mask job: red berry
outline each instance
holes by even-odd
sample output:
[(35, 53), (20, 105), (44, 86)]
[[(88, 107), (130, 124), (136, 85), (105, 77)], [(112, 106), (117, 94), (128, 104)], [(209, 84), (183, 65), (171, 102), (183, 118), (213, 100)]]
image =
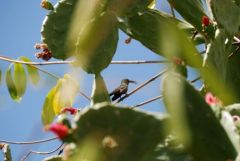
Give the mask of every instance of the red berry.
[(48, 131), (50, 131), (56, 134), (60, 139), (64, 139), (68, 134), (69, 130), (68, 127), (60, 123), (55, 123), (51, 125), (46, 127), (45, 129)]
[(73, 115), (77, 114), (78, 110), (75, 108), (71, 107), (67, 107), (65, 108), (60, 112), (63, 113), (70, 112), (71, 115)]
[(210, 21), (209, 17), (205, 16), (203, 16), (202, 19), (202, 24), (205, 26), (209, 26), (210, 25)]

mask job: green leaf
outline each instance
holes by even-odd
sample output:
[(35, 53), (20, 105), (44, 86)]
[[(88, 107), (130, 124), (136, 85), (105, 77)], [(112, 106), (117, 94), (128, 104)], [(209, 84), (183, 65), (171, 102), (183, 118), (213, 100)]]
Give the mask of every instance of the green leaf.
[(68, 33), (71, 27), (71, 22), (75, 7), (78, 0), (60, 0), (57, 4), (54, 10), (52, 11), (48, 14), (43, 22), (42, 29), (41, 34), (42, 32), (42, 41), (47, 44), (52, 53), (54, 58), (60, 59), (64, 59), (64, 60), (70, 57), (72, 55), (67, 54), (66, 47), (66, 42), (68, 35)]
[(53, 87), (48, 93), (46, 96), (43, 106), (41, 117), (43, 125), (47, 125), (53, 122), (54, 118), (55, 118), (55, 114), (53, 108), (53, 104), (52, 104), (54, 96), (56, 91), (56, 87)]
[(59, 156), (55, 155), (57, 156), (52, 156), (44, 159), (44, 161), (62, 161), (62, 157), (60, 156)]
[(77, 151), (72, 159), (73, 160), (77, 158), (77, 160), (102, 161), (141, 161), (143, 157), (147, 156), (155, 147), (161, 140), (165, 138), (164, 125), (165, 125), (166, 117), (164, 116), (155, 116), (141, 112), (125, 108), (119, 106), (115, 106), (107, 103), (100, 103), (102, 104), (97, 104), (90, 108), (80, 115), (80, 116), (77, 120), (77, 129), (73, 133), (77, 141)]
[[(168, 15), (167, 15), (155, 10), (148, 10), (143, 13), (131, 16), (121, 22), (121, 29), (125, 32), (131, 37), (141, 42), (145, 46), (154, 52), (162, 56), (165, 56), (171, 59), (174, 57), (178, 57), (185, 60), (184, 56), (185, 52), (183, 46), (183, 44), (186, 42), (188, 46), (190, 44), (191, 48), (188, 49), (192, 56), (194, 57), (197, 52), (194, 46), (190, 42), (189, 40), (186, 40), (185, 36), (183, 42), (179, 36), (179, 35), (183, 37), (178, 28), (183, 28), (186, 32), (191, 33), (194, 29), (187, 23), (182, 22), (174, 19)], [(166, 49), (172, 49), (177, 50), (170, 55), (166, 53)], [(187, 64), (192, 65), (190, 58)], [(168, 36), (171, 35), (171, 37)]]
[(41, 4), (42, 8), (46, 9), (47, 10), (53, 10), (54, 8), (52, 4), (53, 3), (51, 3), (47, 0), (42, 0)]
[(92, 92), (92, 97), (91, 95), (92, 100), (91, 104), (93, 105), (94, 104), (104, 102), (110, 102), (110, 99), (109, 94), (104, 81), (103, 77), (99, 74), (97, 75), (95, 75), (95, 76)]
[[(202, 30), (202, 25), (201, 20), (203, 16), (206, 16), (202, 3), (198, 0), (180, 0), (182, 1), (176, 0), (168, 0), (169, 3), (180, 13), (183, 18), (194, 26), (195, 26), (198, 31), (201, 32)], [(193, 13), (194, 10), (194, 15)]]
[[(38, 68), (37, 70), (34, 66), (28, 65), (26, 65), (28, 73), (30, 77), (33, 84), (36, 85), (39, 83), (40, 79), (40, 74), (39, 76)], [(20, 57), (20, 60), (27, 62), (31, 62), (31, 60), (29, 58), (25, 57)]]
[(222, 1), (216, 0), (207, 0), (209, 6), (210, 6), (215, 19), (220, 27), (224, 28), (229, 34), (233, 35), (239, 32), (240, 30), (240, 7), (235, 4), (234, 1), (230, 0), (220, 0)]
[[(216, 32), (215, 38), (207, 47), (207, 51), (205, 57), (205, 63), (204, 63), (206, 67), (211, 66), (212, 66), (214, 70), (215, 70), (219, 77), (218, 81), (219, 81), (223, 82), (228, 89), (230, 91), (226, 92), (225, 90), (226, 94), (231, 92), (235, 98), (226, 104), (231, 104), (235, 102), (239, 102), (240, 98), (240, 90), (239, 85), (240, 77), (240, 73), (238, 69), (240, 66), (240, 62), (239, 57), (240, 59), (239, 53), (236, 53), (230, 57), (229, 56), (235, 49), (235, 48), (232, 44), (232, 42), (228, 36), (228, 35), (225, 30), (219, 28)], [(211, 86), (207, 80), (205, 84), (209, 87)]]
[(13, 76), (15, 84), (17, 91), (18, 97), (21, 99), (24, 94), (26, 90), (27, 80), (27, 78), (23, 65), (18, 63), (15, 63), (14, 66), (14, 74)]
[(180, 141), (188, 151), (190, 153), (191, 153), (196, 160), (205, 161), (225, 161), (229, 159), (234, 160), (237, 155), (237, 151), (234, 147), (229, 138), (226, 132), (223, 128), (220, 123), (211, 109), (205, 102), (202, 96), (183, 78), (178, 74), (170, 73), (166, 75), (163, 84), (164, 98), (164, 102), (171, 116), (171, 125)]
[[(115, 53), (117, 47), (118, 39), (118, 28), (116, 25), (117, 21), (115, 16), (113, 13), (109, 12), (104, 12), (99, 16), (93, 19), (88, 23), (86, 25), (83, 29), (79, 34), (78, 36), (77, 47), (77, 51), (76, 56), (78, 60), (79, 65), (87, 72), (90, 73), (98, 74), (99, 73), (109, 65)], [(102, 36), (97, 36), (97, 35), (101, 35)]]
[(19, 102), (20, 100), (19, 95), (18, 97), (17, 89), (14, 82), (12, 77), (12, 73), (11, 68), (13, 64), (11, 64), (8, 68), (6, 72), (6, 82), (8, 90), (10, 95), (13, 100)]
[(2, 151), (3, 151), (4, 156), (3, 160), (4, 158), (4, 161), (12, 161), (11, 151), (9, 145), (8, 144), (4, 144)]

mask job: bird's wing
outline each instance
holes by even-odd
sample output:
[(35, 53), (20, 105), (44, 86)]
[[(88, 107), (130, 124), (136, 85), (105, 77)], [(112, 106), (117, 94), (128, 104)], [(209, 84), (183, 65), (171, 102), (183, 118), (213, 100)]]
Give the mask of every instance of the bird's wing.
[(120, 85), (119, 93), (123, 94), (127, 93), (128, 87), (129, 86), (123, 85), (121, 87)]
[(117, 88), (113, 90), (109, 95), (111, 96), (117, 93), (117, 94), (120, 93), (120, 88)]

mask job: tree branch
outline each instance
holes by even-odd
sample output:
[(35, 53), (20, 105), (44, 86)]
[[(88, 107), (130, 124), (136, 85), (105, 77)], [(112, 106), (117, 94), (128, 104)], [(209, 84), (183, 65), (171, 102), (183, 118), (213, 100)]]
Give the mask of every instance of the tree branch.
[(42, 155), (46, 155), (54, 153), (60, 149), (63, 145), (65, 143), (63, 143), (55, 149), (51, 151), (47, 152), (32, 151), (29, 151), (26, 156), (21, 159), (21, 161), (24, 161), (32, 154)]
[(11, 144), (35, 144), (47, 142), (58, 139), (58, 137), (54, 137), (52, 138), (46, 139), (34, 141), (22, 142), (17, 142), (4, 140), (0, 140), (0, 143)]
[(131, 106), (131, 109), (135, 109), (135, 108), (143, 106), (149, 103), (153, 102), (162, 98), (164, 97), (161, 95), (156, 97), (143, 102), (133, 106), (132, 108)]
[(159, 77), (163, 75), (165, 72), (166, 74), (166, 70), (165, 70), (161, 72), (151, 78), (143, 83), (141, 85), (134, 89), (128, 94), (127, 94), (123, 97), (116, 102), (118, 103), (122, 101), (136, 92), (142, 88), (158, 78)]
[[(71, 64), (74, 63), (74, 60), (68, 61), (61, 61), (45, 62), (27, 62), (19, 60), (8, 58), (10, 57), (0, 56), (0, 60), (6, 61), (14, 63), (18, 63), (28, 65), (35, 65), (39, 66), (48, 65), (67, 64)], [(168, 61), (166, 60), (159, 60), (161, 61), (153, 60), (148, 60), (150, 61), (144, 60), (136, 60), (132, 61), (112, 61), (111, 64), (153, 64), (164, 63), (168, 63)]]

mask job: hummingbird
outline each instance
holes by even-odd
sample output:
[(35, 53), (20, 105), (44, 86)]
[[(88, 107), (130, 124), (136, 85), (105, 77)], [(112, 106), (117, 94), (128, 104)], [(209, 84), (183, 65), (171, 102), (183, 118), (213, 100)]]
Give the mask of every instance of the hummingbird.
[(109, 96), (112, 96), (113, 94), (112, 101), (114, 101), (119, 98), (121, 98), (121, 95), (126, 94), (128, 90), (128, 84), (131, 83), (135, 83), (136, 85), (136, 82), (128, 79), (123, 79), (121, 82), (120, 86), (119, 86), (110, 93)]

